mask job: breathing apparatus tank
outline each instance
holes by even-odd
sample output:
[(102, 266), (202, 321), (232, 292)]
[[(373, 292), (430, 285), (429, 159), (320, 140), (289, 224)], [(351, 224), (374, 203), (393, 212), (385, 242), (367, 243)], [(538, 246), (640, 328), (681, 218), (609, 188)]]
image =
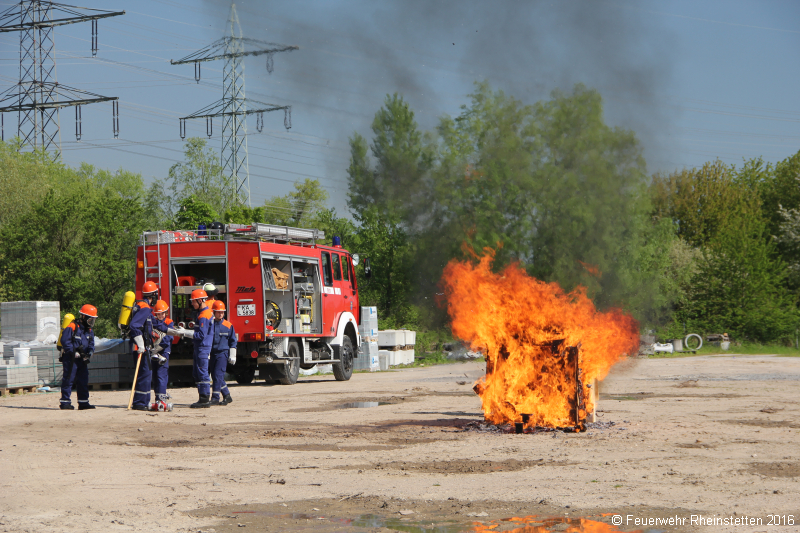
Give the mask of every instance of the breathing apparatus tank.
[(67, 313), (64, 317), (61, 324), (61, 329), (58, 337), (57, 346), (57, 350), (61, 351), (62, 347), (61, 338), (61, 332), (71, 323), (75, 320), (75, 316), (71, 313)]
[(129, 326), (136, 297), (134, 292), (129, 291), (124, 294), (121, 311), (119, 317), (118, 321), (118, 325), (122, 330), (124, 326), (125, 327)]

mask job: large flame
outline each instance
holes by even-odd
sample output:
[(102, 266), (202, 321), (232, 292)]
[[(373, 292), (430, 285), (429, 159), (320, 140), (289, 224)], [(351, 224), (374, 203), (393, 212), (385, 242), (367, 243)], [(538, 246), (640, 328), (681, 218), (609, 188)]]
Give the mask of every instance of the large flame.
[[(555, 283), (546, 283), (531, 277), (517, 264), (510, 265), (498, 274), (492, 272), (493, 250), (487, 249), (477, 265), (467, 262), (451, 261), (444, 270), (443, 284), (454, 335), (470, 344), (472, 349), (484, 353), (487, 361), (487, 375), (476, 383), (475, 389), (481, 397), (485, 420), (495, 424), (522, 422), (522, 413), (531, 415), (525, 426), (576, 427), (576, 396), (581, 397), (580, 419), (593, 408), (591, 390), (587, 386), (594, 380), (603, 380), (614, 364), (638, 348), (638, 323), (620, 309), (598, 312), (582, 286), (567, 294)], [(577, 390), (576, 373), (568, 361), (568, 347), (578, 348), (581, 386)]]

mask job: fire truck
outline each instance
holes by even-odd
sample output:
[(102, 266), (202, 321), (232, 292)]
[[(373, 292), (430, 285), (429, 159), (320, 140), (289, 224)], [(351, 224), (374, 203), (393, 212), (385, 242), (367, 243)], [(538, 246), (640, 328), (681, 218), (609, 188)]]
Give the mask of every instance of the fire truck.
[[(253, 382), (256, 370), (265, 381), (291, 385), (297, 381), (300, 369), (310, 369), (319, 364), (332, 364), (335, 378), (343, 382), (351, 377), (361, 341), (358, 331), (360, 309), (355, 267), (360, 259), (341, 247), (337, 237), (333, 238), (333, 246), (319, 244), (325, 237), (323, 231), (257, 223), (247, 225), (213, 223), (210, 228), (190, 231), (149, 231), (143, 233), (137, 251), (136, 278), (137, 299), (142, 297), (141, 288), (145, 281), (153, 281), (159, 286), (161, 298), (170, 303), (169, 316), (174, 322), (187, 328), (194, 328), (195, 313), (189, 301), (191, 291), (212, 282), (219, 292), (216, 298), (227, 305), (226, 319), (232, 323), (238, 336), (238, 356), (235, 366), (229, 365), (227, 370), (242, 384)], [(171, 353), (169, 373), (171, 383), (192, 383), (192, 340), (175, 338)]]

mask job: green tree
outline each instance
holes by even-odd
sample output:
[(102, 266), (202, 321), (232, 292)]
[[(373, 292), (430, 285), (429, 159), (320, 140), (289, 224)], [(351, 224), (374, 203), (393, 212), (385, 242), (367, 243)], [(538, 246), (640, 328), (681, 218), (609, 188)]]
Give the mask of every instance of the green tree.
[[(770, 235), (779, 235), (781, 226), (785, 221), (780, 209), (800, 209), (800, 150), (798, 152), (777, 163), (774, 167), (766, 167), (764, 174), (764, 186), (760, 189), (762, 201), (762, 208), (767, 221), (767, 229)], [(783, 251), (782, 244), (778, 251)]]
[(164, 209), (167, 213), (174, 214), (183, 201), (191, 196), (195, 197), (198, 201), (208, 204), (217, 213), (223, 213), (232, 206), (243, 203), (243, 199), (236, 192), (236, 184), (233, 179), (224, 175), (223, 169), (215, 152), (207, 146), (207, 140), (200, 138), (188, 138), (184, 150), (185, 162), (174, 164), (169, 171), (169, 195), (164, 197), (166, 205)]
[(296, 227), (310, 227), (317, 214), (324, 209), (329, 196), (327, 192), (316, 179), (307, 178), (303, 181), (294, 182), (294, 190), (283, 196), (276, 196), (267, 200), (263, 207), (267, 223)]
[(336, 236), (340, 237), (342, 246), (354, 253), (359, 251), (353, 246), (357, 246), (357, 228), (353, 221), (347, 218), (337, 216), (335, 208), (319, 210), (310, 225), (315, 228), (325, 232), (325, 244), (332, 244), (332, 238)]
[(710, 242), (719, 232), (720, 227), (728, 217), (731, 206), (752, 200), (753, 193), (757, 194), (757, 182), (749, 181), (742, 183), (734, 166), (728, 166), (718, 160), (694, 169), (685, 169), (667, 176), (655, 176), (651, 188), (654, 215), (661, 217), (668, 217), (676, 223), (677, 235), (693, 246), (703, 246)]
[(364, 263), (359, 264), (359, 296), (361, 305), (375, 305), (380, 308), (381, 328), (388, 328), (400, 326), (412, 325), (416, 322), (415, 312), (409, 304), (409, 295), (410, 247), (406, 233), (401, 225), (376, 209), (367, 209), (358, 216), (359, 227), (354, 239), (354, 250), (371, 262), (372, 277), (367, 281), (364, 275)]
[(373, 266), (373, 279), (359, 287), (364, 305), (379, 305), (383, 319), (382, 326), (413, 323), (416, 314), (410, 304), (412, 266), (410, 262), (411, 246), (409, 242), (409, 229), (419, 208), (417, 204), (428, 192), (428, 173), (433, 163), (433, 151), (424, 142), (410, 106), (398, 94), (386, 97), (383, 107), (376, 113), (372, 124), (373, 140), (369, 146), (364, 138), (356, 133), (350, 139), (351, 157), (348, 169), (348, 205), (358, 225), (355, 237), (355, 251), (369, 258)]
[(692, 281), (691, 297), (681, 315), (690, 326), (701, 331), (717, 333), (728, 332), (736, 338), (761, 342), (774, 342), (789, 339), (797, 326), (798, 318), (795, 296), (784, 289), (783, 285), (786, 276), (785, 267), (781, 260), (774, 258), (774, 245), (766, 236), (767, 221), (752, 209), (752, 204), (743, 202), (730, 206), (728, 216), (722, 220), (715, 235), (704, 250), (697, 274)]
[(175, 215), (175, 225), (176, 229), (195, 229), (201, 224), (208, 226), (219, 218), (217, 213), (211, 205), (193, 196), (189, 196), (179, 203), (177, 212)]
[(433, 162), (433, 152), (423, 141), (423, 135), (419, 130), (412, 110), (402, 97), (396, 93), (385, 98), (384, 105), (375, 115), (372, 125), (373, 139), (370, 148), (372, 160), (367, 156), (367, 144), (365, 139), (357, 133), (350, 139), (351, 157), (348, 169), (348, 206), (352, 212), (359, 213), (377, 207), (397, 220), (408, 219), (415, 203), (428, 192), (424, 184)]
[(85, 258), (80, 249), (80, 243), (85, 229), (83, 217), (89, 203), (87, 195), (80, 191), (73, 191), (67, 195), (60, 195), (51, 189), (42, 200), (32, 205), (30, 211), (6, 224), (0, 230), (0, 241), (3, 251), (0, 261), (0, 273), (10, 298), (14, 300), (45, 300), (62, 302), (62, 306), (73, 307), (83, 298), (87, 290), (86, 280), (79, 274)]
[[(567, 290), (583, 284), (601, 307), (629, 302), (656, 273), (640, 270), (641, 250), (648, 233), (645, 165), (638, 142), (633, 132), (608, 126), (604, 120), (600, 94), (578, 84), (571, 93), (553, 92), (551, 99), (528, 106), (500, 91), (493, 91), (486, 82), (477, 84), (470, 103), (455, 120), (444, 116), (439, 125), (440, 149), (433, 187), (427, 195), (434, 199), (426, 205), (425, 234), (417, 244), (431, 267), (426, 269), (426, 278), (433, 278), (435, 269), (441, 269), (465, 241), (471, 249), (499, 248), (494, 265), (498, 269), (512, 261), (520, 261), (536, 278), (557, 282)], [(667, 247), (658, 248), (666, 255)]]
[(29, 208), (32, 203), (43, 198), (51, 187), (51, 181), (49, 177), (53, 164), (48, 154), (42, 151), (20, 152), (18, 142), (0, 142), (0, 189), (3, 193), (0, 197), (0, 225), (14, 219)]
[(238, 224), (251, 224), (265, 221), (264, 209), (261, 207), (251, 208), (241, 204), (239, 205), (235, 205), (227, 209), (223, 217), (224, 222)]

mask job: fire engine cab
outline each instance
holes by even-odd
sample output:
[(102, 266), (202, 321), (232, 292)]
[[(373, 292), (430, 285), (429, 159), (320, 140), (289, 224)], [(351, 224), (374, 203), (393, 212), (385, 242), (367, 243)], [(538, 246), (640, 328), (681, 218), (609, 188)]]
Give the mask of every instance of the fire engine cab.
[[(226, 319), (232, 323), (238, 336), (238, 355), (236, 365), (227, 369), (239, 383), (251, 383), (258, 368), (260, 378), (291, 385), (297, 381), (300, 368), (309, 369), (318, 364), (332, 364), (335, 378), (341, 381), (350, 379), (361, 341), (358, 331), (360, 307), (355, 269), (359, 257), (343, 249), (334, 236), (334, 246), (317, 244), (325, 238), (322, 231), (256, 223), (248, 225), (214, 223), (210, 229), (190, 231), (155, 231), (143, 233), (137, 252), (136, 278), (137, 298), (143, 297), (140, 290), (145, 281), (153, 281), (159, 286), (161, 298), (170, 303), (169, 315), (176, 324), (194, 328), (195, 313), (189, 301), (190, 292), (212, 282), (218, 291), (216, 298), (226, 304)], [(191, 383), (192, 340), (175, 338), (169, 363), (170, 382)]]

